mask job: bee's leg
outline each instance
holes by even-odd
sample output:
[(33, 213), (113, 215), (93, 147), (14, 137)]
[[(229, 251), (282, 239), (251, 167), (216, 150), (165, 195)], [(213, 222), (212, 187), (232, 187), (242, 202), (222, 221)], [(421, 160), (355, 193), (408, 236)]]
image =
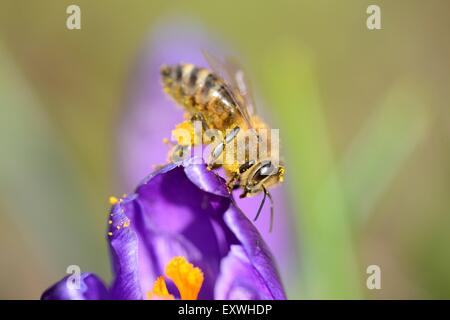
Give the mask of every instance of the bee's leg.
[[(204, 117), (201, 113), (195, 113), (190, 119), (191, 123), (195, 129), (195, 125), (194, 122), (199, 121), (201, 122), (202, 126), (202, 136), (201, 143), (204, 144), (210, 144), (214, 142), (216, 137), (215, 136), (215, 135), (210, 136), (210, 132), (208, 131), (210, 128)], [(212, 169), (210, 166), (208, 169)]]
[(213, 149), (208, 160), (208, 164), (207, 166), (208, 170), (211, 170), (219, 164), (215, 163), (216, 161), (220, 156), (223, 152), (225, 146), (224, 142), (221, 142)]
[(204, 131), (206, 131), (209, 127), (204, 117), (201, 113), (195, 113), (191, 118), (190, 120), (192, 123), (196, 121), (201, 121), (202, 125), (203, 132)]
[(239, 178), (239, 174), (235, 173), (233, 173), (232, 177), (230, 179), (226, 184), (227, 188), (230, 193), (234, 190), (236, 186), (236, 182), (237, 182)]
[(229, 143), (236, 137), (240, 130), (240, 127), (237, 126), (230, 130), (230, 131), (225, 137), (225, 139), (224, 139), (226, 143)]
[[(169, 146), (170, 148), (167, 154), (167, 161), (169, 162), (173, 162), (174, 155), (177, 144), (173, 142), (167, 138), (163, 138), (163, 143)], [(163, 166), (164, 165), (157, 165), (152, 168), (156, 170)]]
[(225, 148), (225, 145), (229, 143), (236, 137), (240, 130), (240, 127), (236, 126), (225, 136), (224, 141), (218, 144), (213, 150), (211, 154), (210, 160), (208, 162), (208, 169), (212, 169), (213, 165), (214, 167), (214, 162), (220, 157), (223, 152)]
[(220, 168), (220, 164), (214, 163), (209, 163), (207, 166), (207, 170), (209, 171)]
[(239, 199), (240, 197), (241, 199), (247, 197), (248, 192), (246, 188), (244, 186), (244, 192), (243, 190), (242, 194), (239, 195)]

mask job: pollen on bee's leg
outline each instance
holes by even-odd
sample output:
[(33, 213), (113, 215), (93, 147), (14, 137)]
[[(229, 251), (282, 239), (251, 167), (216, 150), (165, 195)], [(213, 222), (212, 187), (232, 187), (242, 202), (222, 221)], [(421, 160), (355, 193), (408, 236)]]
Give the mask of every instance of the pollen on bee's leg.
[(204, 276), (202, 271), (198, 267), (194, 267), (193, 264), (189, 263), (184, 257), (179, 256), (173, 258), (167, 265), (165, 271), (166, 276), (173, 281), (173, 282), (178, 289), (182, 300), (196, 300), (197, 298), (204, 280)]
[(159, 276), (154, 283), (152, 291), (147, 292), (147, 299), (152, 300), (174, 300), (174, 296), (172, 295), (168, 292), (165, 280), (163, 276)]
[(284, 167), (281, 167), (279, 170), (279, 181), (282, 182), (284, 181), (285, 170)]
[(197, 145), (201, 143), (201, 134), (198, 136), (195, 131), (194, 124), (190, 121), (184, 121), (178, 124), (177, 124), (174, 130), (172, 130), (172, 136), (176, 142), (180, 145), (184, 146), (189, 145)]

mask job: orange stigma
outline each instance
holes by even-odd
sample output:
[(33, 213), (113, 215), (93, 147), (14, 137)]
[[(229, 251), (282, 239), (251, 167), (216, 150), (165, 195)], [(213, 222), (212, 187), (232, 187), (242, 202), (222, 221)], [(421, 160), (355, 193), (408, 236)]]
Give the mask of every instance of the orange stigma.
[[(170, 279), (175, 285), (179, 291), (181, 300), (196, 300), (204, 280), (203, 272), (197, 267), (195, 267), (182, 256), (178, 256), (173, 258), (172, 258), (166, 266), (165, 273), (166, 277)], [(164, 300), (170, 300), (174, 299), (174, 296), (168, 292), (165, 280), (163, 276), (159, 276), (155, 282), (152, 291), (147, 293), (147, 298), (155, 300), (159, 299)]]
[(161, 277), (158, 277), (153, 286), (153, 287), (152, 291), (148, 292), (147, 295), (147, 299), (152, 300), (174, 300), (174, 296), (170, 294), (169, 293), (167, 289), (166, 283), (163, 276), (159, 276)]

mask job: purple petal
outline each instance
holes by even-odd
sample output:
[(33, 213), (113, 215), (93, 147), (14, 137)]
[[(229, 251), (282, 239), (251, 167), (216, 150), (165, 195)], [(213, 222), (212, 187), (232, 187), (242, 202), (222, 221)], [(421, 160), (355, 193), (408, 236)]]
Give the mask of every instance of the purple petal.
[[(254, 223), (263, 238), (266, 242), (278, 263), (282, 278), (285, 282), (298, 274), (297, 255), (298, 249), (296, 245), (297, 241), (294, 236), (292, 217), (292, 210), (289, 205), (285, 190), (286, 185), (282, 185), (269, 190), (274, 201), (274, 220), (272, 233), (269, 231), (270, 223), (270, 203), (266, 201), (259, 218)], [(242, 192), (238, 190), (232, 193), (238, 206), (245, 214), (249, 219), (253, 219), (255, 216), (262, 200), (263, 194), (248, 198), (240, 199), (238, 195)]]
[(110, 215), (108, 232), (113, 270), (115, 277), (111, 290), (113, 299), (128, 300), (142, 299), (143, 295), (139, 284), (138, 261), (138, 240), (135, 232), (128, 226), (131, 222), (126, 213), (134, 209), (133, 195), (122, 200), (113, 207)]
[(71, 280), (73, 276), (67, 276), (51, 287), (44, 292), (41, 297), (42, 300), (99, 300), (108, 299), (109, 297), (107, 290), (101, 279), (94, 274), (88, 273), (82, 273), (80, 276), (80, 281), (78, 284), (72, 281)]
[(153, 252), (155, 257), (152, 261), (154, 266), (153, 279), (163, 273), (164, 267), (174, 256), (180, 255), (184, 256), (192, 263), (200, 267), (205, 274), (205, 281), (199, 298), (209, 299), (213, 298), (213, 291), (215, 280), (219, 271), (219, 263), (226, 248), (218, 241), (217, 230), (224, 230), (220, 226), (215, 228), (216, 223), (220, 225), (219, 218), (229, 205), (229, 199), (210, 193), (205, 192), (200, 189), (187, 178), (183, 167), (178, 167), (162, 175), (156, 176), (146, 184), (140, 186), (137, 191), (139, 195), (138, 201), (141, 212), (141, 220), (135, 221), (147, 249)]
[(242, 212), (240, 209), (234, 206), (230, 206), (224, 216), (224, 221), (238, 239), (242, 245), (247, 255), (250, 262), (263, 280), (267, 285), (273, 299), (279, 300), (286, 299), (286, 296), (273, 257), (267, 246), (254, 226)]
[[(259, 234), (252, 224), (232, 203), (232, 198), (221, 191), (225, 186), (225, 181), (206, 168), (205, 164), (198, 164), (188, 161), (181, 165), (168, 165), (147, 177), (134, 194), (122, 200), (112, 208), (112, 222), (109, 228), (114, 267), (116, 276), (112, 291), (113, 298), (130, 299), (141, 299), (146, 291), (150, 291), (153, 283), (157, 277), (164, 274), (165, 265), (175, 256), (183, 256), (203, 271), (205, 279), (198, 299), (213, 299), (217, 292), (216, 285), (223, 269), (221, 261), (230, 254), (231, 245), (240, 245), (244, 248), (248, 261), (239, 268), (239, 273), (246, 272), (242, 268), (247, 268), (262, 281), (255, 283), (254, 291), (259, 291), (261, 286), (266, 286), (267, 293), (264, 297), (283, 299), (284, 295), (272, 258)], [(176, 289), (169, 283), (169, 291), (176, 294)], [(229, 293), (222, 293), (223, 297)]]
[(251, 263), (243, 247), (239, 245), (233, 245), (228, 256), (223, 259), (221, 263), (221, 273), (216, 285), (216, 291), (215, 298), (218, 300), (269, 300), (274, 299), (265, 281)]
[(226, 187), (225, 180), (218, 175), (214, 174), (209, 174), (206, 166), (201, 164), (203, 162), (197, 162), (196, 161), (197, 165), (190, 165), (190, 161), (194, 163), (197, 159), (192, 160), (185, 163), (185, 172), (190, 181), (194, 183), (198, 188), (206, 192), (212, 193), (224, 197), (229, 197), (229, 193)]
[[(140, 299), (146, 291), (150, 291), (154, 280), (160, 275), (164, 274), (164, 266), (175, 256), (184, 256), (193, 264), (200, 267), (205, 275), (205, 281), (199, 296), (202, 299), (213, 299), (214, 285), (219, 272), (220, 261), (227, 254), (230, 243), (236, 242), (235, 238), (225, 226), (221, 218), (229, 206), (230, 198), (202, 190), (191, 179), (202, 181), (204, 187), (222, 191), (225, 183), (213, 174), (204, 169), (204, 165), (191, 165), (187, 167), (170, 165), (145, 179), (130, 201), (130, 197), (114, 206), (113, 215), (113, 222), (110, 228), (115, 270), (117, 276), (113, 290), (114, 297), (119, 297), (119, 292), (125, 292), (119, 298)], [(130, 227), (117, 229), (117, 225), (123, 225), (124, 221), (130, 221)], [(186, 173), (190, 174), (190, 179)]]

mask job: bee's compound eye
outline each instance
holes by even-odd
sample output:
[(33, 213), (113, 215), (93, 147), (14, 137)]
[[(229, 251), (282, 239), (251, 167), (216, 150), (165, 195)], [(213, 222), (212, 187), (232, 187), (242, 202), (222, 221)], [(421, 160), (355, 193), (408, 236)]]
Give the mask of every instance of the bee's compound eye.
[(273, 174), (277, 171), (275, 167), (273, 166), (272, 162), (269, 161), (266, 163), (260, 168), (259, 173), (260, 175), (264, 176), (268, 176)]
[(276, 170), (271, 161), (264, 161), (261, 166), (257, 170), (254, 175), (253, 178), (254, 183), (259, 183), (265, 180), (272, 175), (276, 173)]

